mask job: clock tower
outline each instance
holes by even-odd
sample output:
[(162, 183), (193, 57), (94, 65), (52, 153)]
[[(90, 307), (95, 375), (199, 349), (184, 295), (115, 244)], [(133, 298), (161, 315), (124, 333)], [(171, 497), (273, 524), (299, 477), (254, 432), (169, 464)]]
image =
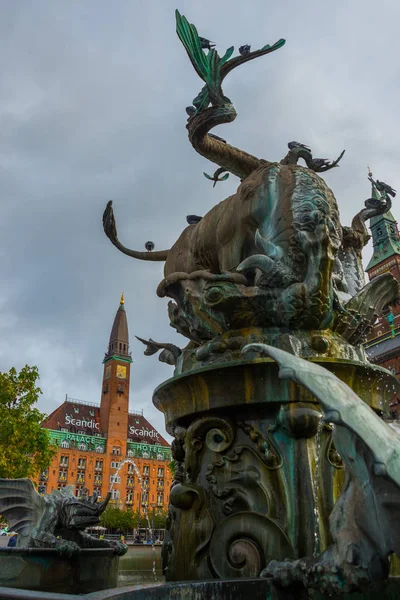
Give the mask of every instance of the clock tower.
[(107, 453), (125, 456), (127, 449), (128, 415), (129, 401), (130, 367), (132, 360), (129, 348), (129, 339), (127, 319), (124, 304), (124, 295), (122, 294), (119, 307), (116, 314), (110, 336), (108, 348), (103, 361), (104, 367), (100, 408), (100, 420), (102, 430), (107, 437)]

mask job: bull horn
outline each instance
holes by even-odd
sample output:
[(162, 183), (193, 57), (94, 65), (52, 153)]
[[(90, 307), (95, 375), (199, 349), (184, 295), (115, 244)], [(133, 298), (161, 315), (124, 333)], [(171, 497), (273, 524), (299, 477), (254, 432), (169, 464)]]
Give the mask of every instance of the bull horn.
[(169, 250), (164, 250), (152, 252), (148, 251), (145, 252), (132, 250), (122, 245), (117, 236), (116, 224), (112, 206), (112, 201), (110, 200), (107, 204), (106, 208), (103, 214), (103, 226), (105, 234), (109, 238), (113, 245), (126, 255), (140, 260), (155, 261), (165, 261), (167, 258)]

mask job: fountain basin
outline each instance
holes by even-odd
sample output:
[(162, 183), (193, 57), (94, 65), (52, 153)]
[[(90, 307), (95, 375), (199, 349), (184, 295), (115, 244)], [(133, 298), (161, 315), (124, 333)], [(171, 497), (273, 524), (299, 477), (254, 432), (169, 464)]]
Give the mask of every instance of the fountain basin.
[(0, 587), (16, 588), (27, 590), (57, 593), (82, 594), (117, 587), (119, 557), (112, 548), (81, 549), (78, 553), (72, 556), (62, 556), (55, 549), (43, 548), (7, 548), (0, 548)]
[(250, 598), (254, 600), (326, 600), (389, 600), (398, 598), (400, 593), (400, 578), (392, 577), (383, 585), (364, 593), (355, 593), (338, 596), (327, 596), (315, 590), (296, 590), (291, 591), (275, 588), (267, 580), (259, 579), (249, 579), (191, 582), (180, 582), (150, 586), (139, 586), (116, 588), (84, 595), (73, 595), (41, 593), (30, 591), (23, 592), (12, 588), (0, 588), (0, 598), (7, 600), (100, 600), (174, 600), (178, 598), (188, 600), (205, 600), (211, 598), (215, 600), (246, 600)]

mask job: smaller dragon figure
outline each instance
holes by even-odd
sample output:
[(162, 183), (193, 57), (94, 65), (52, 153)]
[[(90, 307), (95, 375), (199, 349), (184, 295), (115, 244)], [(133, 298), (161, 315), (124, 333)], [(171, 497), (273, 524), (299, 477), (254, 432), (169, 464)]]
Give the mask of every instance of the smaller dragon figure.
[(127, 551), (127, 546), (121, 542), (117, 541), (101, 540), (91, 536), (83, 531), (87, 527), (92, 527), (100, 523), (100, 516), (104, 511), (110, 499), (109, 493), (102, 503), (97, 501), (97, 494), (80, 498), (75, 497), (73, 493), (73, 486), (67, 486), (60, 490), (54, 490), (51, 494), (43, 496), (36, 492), (34, 485), (30, 479), (0, 479), (0, 512), (8, 522), (10, 528), (18, 534), (18, 542), (16, 546), (34, 548), (54, 548), (62, 554), (71, 555), (77, 553), (83, 548), (114, 548), (117, 555), (124, 555)]

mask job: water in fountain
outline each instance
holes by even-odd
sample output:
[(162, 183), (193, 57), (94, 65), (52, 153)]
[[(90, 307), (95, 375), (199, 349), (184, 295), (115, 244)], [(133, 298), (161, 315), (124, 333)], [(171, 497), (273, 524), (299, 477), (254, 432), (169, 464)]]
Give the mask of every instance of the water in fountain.
[[(140, 471), (135, 462), (132, 459), (128, 458), (121, 462), (113, 477), (109, 490), (111, 492), (118, 476), (120, 471), (125, 464), (132, 464), (140, 485), (142, 495), (143, 491), (143, 482)], [(152, 570), (153, 572), (154, 580), (157, 581), (156, 570), (156, 555), (154, 541), (154, 534), (153, 529), (151, 525), (146, 502), (144, 505), (144, 513), (148, 526), (149, 533), (151, 541), (152, 550), (153, 558), (153, 566)]]
[(324, 422), (321, 414), (321, 416), (315, 438), (315, 470), (313, 480), (314, 517), (314, 545), (313, 556), (316, 557), (320, 554), (320, 533), (319, 504), (318, 506), (319, 498), (319, 483), (320, 461), (321, 441)]

